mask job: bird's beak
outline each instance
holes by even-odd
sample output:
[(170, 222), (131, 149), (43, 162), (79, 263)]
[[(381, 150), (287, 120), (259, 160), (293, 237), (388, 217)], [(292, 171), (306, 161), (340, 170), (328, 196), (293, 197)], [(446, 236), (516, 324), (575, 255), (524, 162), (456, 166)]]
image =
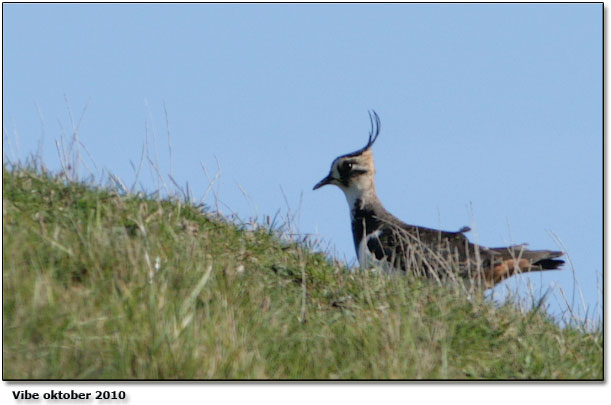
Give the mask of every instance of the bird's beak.
[(316, 190), (321, 187), (328, 184), (333, 184), (332, 182), (334, 179), (330, 173), (329, 175), (324, 178), (313, 187), (313, 190)]

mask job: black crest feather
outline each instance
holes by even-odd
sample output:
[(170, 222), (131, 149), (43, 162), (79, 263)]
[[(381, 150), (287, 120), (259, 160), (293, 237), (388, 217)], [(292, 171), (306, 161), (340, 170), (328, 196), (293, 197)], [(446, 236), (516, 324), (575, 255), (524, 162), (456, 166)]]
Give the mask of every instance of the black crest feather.
[(369, 135), (369, 139), (367, 145), (363, 149), (363, 151), (371, 147), (378, 137), (381, 129), (381, 123), (379, 117), (375, 111), (371, 110), (369, 114), (371, 125), (371, 129)]
[(369, 116), (371, 124), (371, 128), (369, 134), (369, 138), (367, 144), (362, 148), (356, 151), (343, 156), (348, 157), (357, 156), (361, 154), (371, 147), (377, 139), (380, 133), (381, 128), (381, 124), (380, 119), (376, 112), (373, 110), (369, 111)]

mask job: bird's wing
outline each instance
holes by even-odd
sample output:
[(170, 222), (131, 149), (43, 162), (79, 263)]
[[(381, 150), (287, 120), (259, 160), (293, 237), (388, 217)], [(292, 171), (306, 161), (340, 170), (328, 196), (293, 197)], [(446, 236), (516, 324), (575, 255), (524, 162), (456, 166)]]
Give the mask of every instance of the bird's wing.
[(410, 225), (395, 220), (384, 222), (373, 237), (367, 241), (368, 250), (379, 260), (384, 259), (394, 267), (420, 275), (438, 278), (443, 278), (448, 276), (484, 280), (486, 287), (491, 287), (516, 273), (557, 269), (565, 262), (556, 258), (563, 255), (563, 252), (546, 250), (527, 250), (524, 245), (514, 245), (505, 247), (489, 248), (471, 243), (464, 234), (470, 229), (465, 227), (456, 232), (451, 232)]

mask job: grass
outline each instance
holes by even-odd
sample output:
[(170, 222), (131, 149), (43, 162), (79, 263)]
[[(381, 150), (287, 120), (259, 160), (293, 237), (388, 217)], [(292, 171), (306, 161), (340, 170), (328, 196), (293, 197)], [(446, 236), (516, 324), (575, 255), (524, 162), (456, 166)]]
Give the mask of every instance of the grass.
[(572, 379), (599, 380), (603, 378), (603, 329), (591, 330), (572, 325), (561, 328), (541, 310), (520, 311), (511, 302), (496, 305), (479, 296), (469, 297), (458, 289), (400, 275), (382, 275), (372, 271), (351, 271), (302, 243), (291, 243), (278, 239), (276, 230), (265, 227), (247, 228), (175, 200), (162, 201), (135, 195), (126, 195), (80, 183), (69, 182), (33, 169), (3, 167), (3, 379)]

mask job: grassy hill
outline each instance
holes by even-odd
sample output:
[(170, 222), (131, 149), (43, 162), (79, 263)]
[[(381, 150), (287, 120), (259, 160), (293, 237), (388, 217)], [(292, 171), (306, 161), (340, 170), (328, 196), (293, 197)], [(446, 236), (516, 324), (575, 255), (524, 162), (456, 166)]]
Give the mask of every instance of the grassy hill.
[(3, 379), (602, 379), (602, 331), (586, 332), (577, 327), (560, 328), (541, 311), (521, 312), (511, 304), (494, 305), (479, 297), (468, 298), (461, 290), (399, 275), (381, 275), (371, 271), (351, 271), (300, 244), (282, 242), (272, 229), (249, 230), (182, 203), (128, 196), (62, 180), (28, 169), (3, 170)]

